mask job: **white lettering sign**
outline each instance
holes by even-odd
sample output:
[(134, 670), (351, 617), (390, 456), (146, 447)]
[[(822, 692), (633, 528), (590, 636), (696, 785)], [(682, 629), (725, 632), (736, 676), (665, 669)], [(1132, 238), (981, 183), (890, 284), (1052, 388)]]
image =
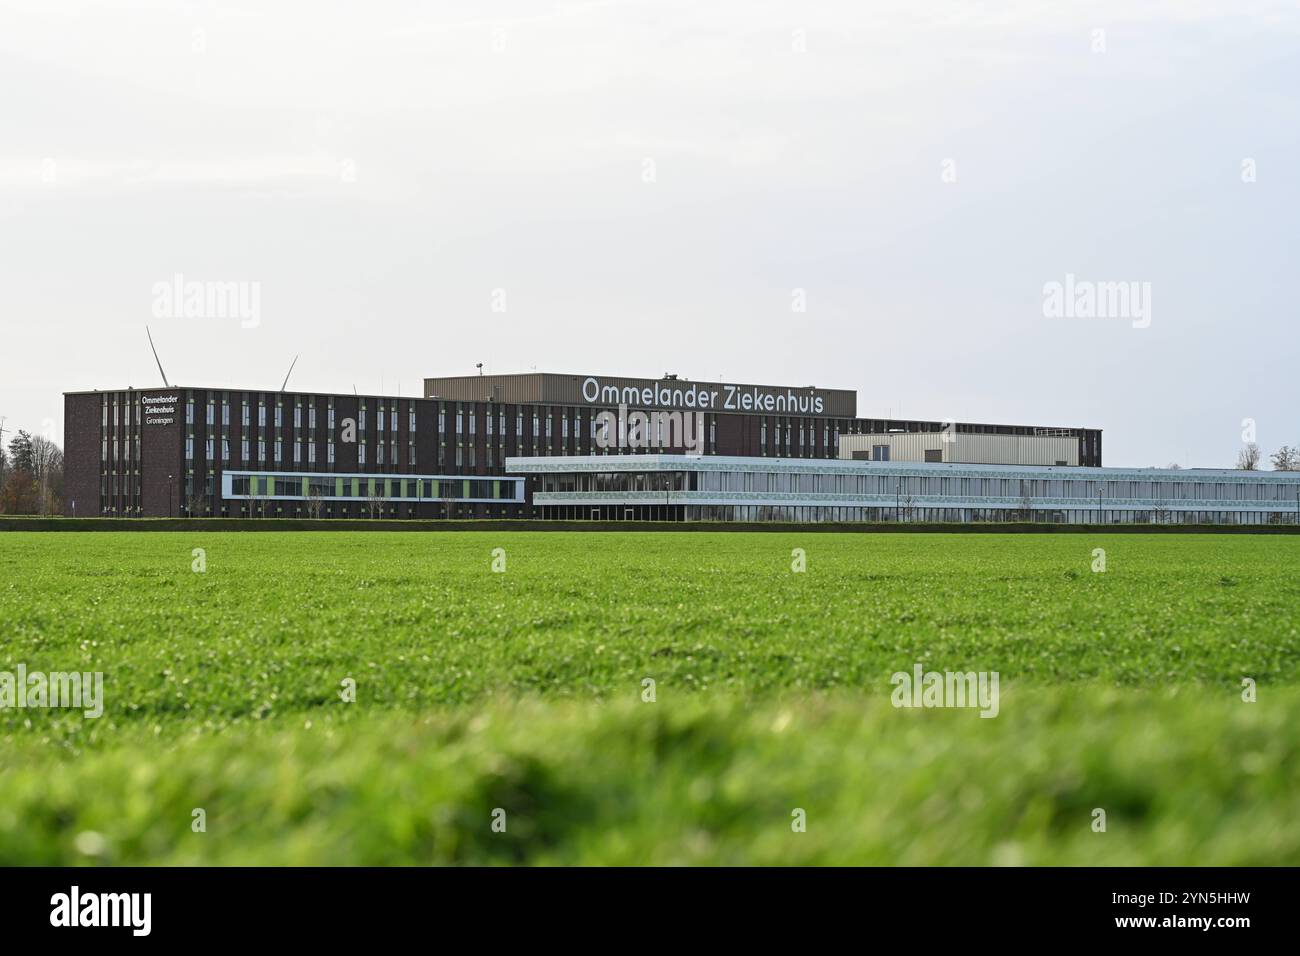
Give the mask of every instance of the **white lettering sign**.
[(178, 398), (175, 394), (166, 396), (142, 396), (141, 401), (145, 415), (145, 425), (168, 425), (173, 424)]
[(581, 384), (582, 399), (590, 404), (699, 409), (745, 412), (750, 411), (782, 412), (796, 414), (823, 414), (825, 410), (824, 398), (807, 390), (779, 389), (725, 384), (689, 383), (668, 380), (645, 386), (603, 384), (596, 377), (587, 377)]

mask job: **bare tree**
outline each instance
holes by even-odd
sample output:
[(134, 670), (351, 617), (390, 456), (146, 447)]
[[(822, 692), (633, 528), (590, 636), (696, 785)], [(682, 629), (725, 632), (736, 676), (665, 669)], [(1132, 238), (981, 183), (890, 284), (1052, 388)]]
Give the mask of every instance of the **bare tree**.
[(187, 496), (186, 502), (187, 512), (190, 517), (202, 517), (206, 510), (206, 496), (199, 492), (195, 492)]
[(33, 435), (30, 440), (31, 465), (33, 477), (39, 490), (40, 500), (40, 512), (43, 516), (61, 510), (59, 503), (62, 497), (63, 469), (63, 451), (53, 440), (41, 435)]
[(1300, 447), (1284, 445), (1270, 457), (1274, 470), (1287, 472), (1300, 471)]
[(365, 506), (370, 518), (374, 519), (383, 517), (386, 500), (382, 494), (375, 492), (368, 496), (365, 503)]
[(1237, 461), (1237, 469), (1251, 471), (1258, 470), (1258, 466), (1261, 458), (1261, 454), (1257, 444), (1252, 442), (1243, 446), (1239, 453)]
[(1153, 503), (1153, 519), (1155, 523), (1160, 524), (1168, 523), (1171, 514), (1171, 510), (1168, 501), (1160, 500)]
[(915, 513), (915, 498), (911, 493), (903, 494), (901, 499), (902, 511), (902, 516), (904, 521), (912, 521)]
[(1021, 493), (1019, 515), (1021, 521), (1029, 521), (1033, 520), (1033, 506), (1032, 487), (1027, 481), (1022, 479), (1020, 485)]
[(309, 492), (306, 503), (306, 510), (309, 517), (315, 519), (319, 519), (322, 513), (324, 501), (324, 497), (318, 488), (312, 488)]
[(48, 480), (56, 473), (61, 473), (63, 466), (63, 454), (61, 448), (52, 440), (40, 435), (34, 435), (30, 440), (32, 472), (35, 479), (39, 482)]

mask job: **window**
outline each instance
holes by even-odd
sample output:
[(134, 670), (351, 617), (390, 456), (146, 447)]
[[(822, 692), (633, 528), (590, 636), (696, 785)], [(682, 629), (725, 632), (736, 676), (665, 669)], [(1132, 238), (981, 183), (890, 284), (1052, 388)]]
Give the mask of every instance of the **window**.
[(873, 444), (872, 460), (879, 461), (890, 461), (890, 446), (885, 444)]

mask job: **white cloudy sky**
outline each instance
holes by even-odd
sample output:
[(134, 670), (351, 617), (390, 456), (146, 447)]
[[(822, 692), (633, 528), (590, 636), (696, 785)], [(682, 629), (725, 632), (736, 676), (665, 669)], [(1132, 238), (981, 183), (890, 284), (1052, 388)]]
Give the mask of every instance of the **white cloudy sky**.
[[(1103, 427), (1108, 465), (1231, 465), (1249, 417), (1265, 450), (1300, 441), (1294, 267), (1300, 194), (1300, 14), (1292, 3), (1185, 0), (1070, 3), (812, 2), (624, 3), (210, 3), (0, 0), (0, 288), (3, 316), (0, 410), (10, 429), (61, 419), (63, 390), (157, 383), (144, 331), (148, 322), (174, 384), (277, 387), (295, 353), (294, 388), (418, 393), (423, 375), (528, 370), (659, 375), (857, 388), (860, 414)], [(1151, 321), (1045, 318), (1042, 286), (1070, 273), (1087, 280), (1151, 282)], [(152, 317), (153, 285), (180, 273), (188, 279), (260, 283), (261, 322)], [(792, 289), (806, 289), (807, 312), (792, 312)], [(506, 312), (493, 312), (493, 289), (505, 289)], [(1242, 182), (1245, 159), (1255, 162), (1257, 182)]]

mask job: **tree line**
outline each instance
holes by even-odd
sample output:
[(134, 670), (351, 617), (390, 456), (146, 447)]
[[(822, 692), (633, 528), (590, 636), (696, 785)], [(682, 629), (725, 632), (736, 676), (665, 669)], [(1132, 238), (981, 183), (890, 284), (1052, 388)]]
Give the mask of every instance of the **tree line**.
[(15, 515), (45, 515), (61, 513), (62, 507), (64, 460), (62, 448), (51, 439), (19, 430), (6, 447), (0, 442), (0, 514)]
[[(1284, 445), (1270, 456), (1270, 460), (1273, 470), (1290, 472), (1295, 471), (1300, 471), (1300, 446), (1290, 446)], [(1238, 470), (1259, 470), (1263, 455), (1257, 444), (1252, 442), (1243, 446), (1238, 455), (1237, 466)]]

